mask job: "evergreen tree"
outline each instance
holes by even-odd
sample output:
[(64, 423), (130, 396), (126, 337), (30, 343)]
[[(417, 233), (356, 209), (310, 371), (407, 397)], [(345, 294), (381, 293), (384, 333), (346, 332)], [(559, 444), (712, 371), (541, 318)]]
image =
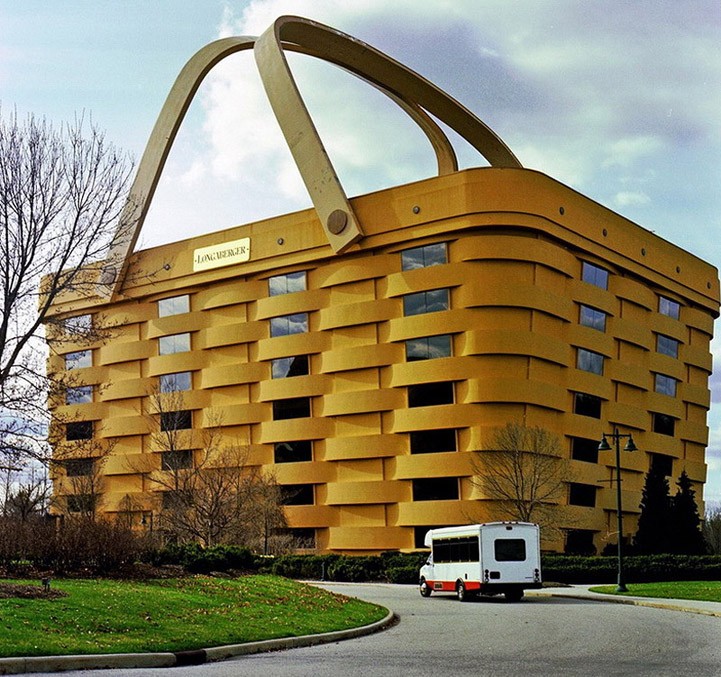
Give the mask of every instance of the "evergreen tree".
[(698, 512), (698, 507), (695, 500), (695, 492), (685, 469), (676, 483), (678, 487), (676, 494), (671, 500), (671, 551), (679, 554), (698, 555), (707, 553), (707, 546), (701, 528), (701, 519)]
[(670, 552), (671, 544), (670, 532), (671, 520), (671, 503), (668, 480), (663, 472), (656, 467), (652, 466), (646, 476), (640, 505), (641, 511), (638, 522), (638, 529), (634, 539), (634, 545), (638, 554), (654, 554)]

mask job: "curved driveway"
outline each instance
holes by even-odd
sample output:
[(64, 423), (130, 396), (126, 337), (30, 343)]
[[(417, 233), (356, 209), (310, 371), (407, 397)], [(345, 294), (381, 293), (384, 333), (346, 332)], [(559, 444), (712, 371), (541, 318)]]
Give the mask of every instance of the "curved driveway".
[(315, 677), (392, 676), (414, 677), (459, 675), (505, 677), (633, 675), (637, 677), (687, 674), (696, 677), (716, 677), (721, 674), (721, 618), (675, 611), (573, 599), (528, 596), (521, 603), (509, 604), (499, 597), (462, 604), (447, 595), (423, 599), (412, 586), (369, 584), (325, 584), (328, 589), (382, 604), (399, 613), (402, 622), (383, 633), (332, 644), (236, 658), (225, 662), (184, 668), (88, 671), (62, 674), (80, 677), (172, 677), (309, 676)]

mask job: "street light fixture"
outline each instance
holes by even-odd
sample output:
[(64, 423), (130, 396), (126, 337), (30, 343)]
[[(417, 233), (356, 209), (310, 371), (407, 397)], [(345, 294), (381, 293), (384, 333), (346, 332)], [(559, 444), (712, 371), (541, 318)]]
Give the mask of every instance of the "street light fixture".
[(633, 452), (638, 450), (631, 434), (622, 434), (614, 427), (614, 433), (604, 433), (601, 441), (598, 446), (598, 451), (608, 451), (612, 449), (607, 440), (609, 436), (615, 443), (616, 479), (616, 492), (617, 514), (618, 533), (617, 558), (617, 583), (616, 592), (627, 592), (628, 590), (625, 584), (623, 570), (623, 548), (622, 543), (623, 535), (621, 481), (620, 448), (620, 438), (628, 438), (623, 451)]

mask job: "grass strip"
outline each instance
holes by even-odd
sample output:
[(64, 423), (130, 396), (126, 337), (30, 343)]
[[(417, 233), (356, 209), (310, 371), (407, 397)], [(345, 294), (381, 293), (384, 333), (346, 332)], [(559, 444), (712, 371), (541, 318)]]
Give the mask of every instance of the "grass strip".
[(623, 596), (634, 596), (658, 598), (721, 602), (721, 581), (682, 581), (680, 582), (640, 583), (628, 584), (628, 593), (617, 593), (614, 585), (593, 587), (590, 591), (608, 594), (615, 594)]
[(318, 633), (357, 627), (382, 619), (388, 611), (384, 608), (280, 577), (259, 575), (232, 579), (197, 577), (137, 582), (106, 580), (53, 580), (52, 586), (67, 593), (67, 597), (52, 599), (0, 598), (0, 657), (104, 653), (181, 651), (220, 645)]

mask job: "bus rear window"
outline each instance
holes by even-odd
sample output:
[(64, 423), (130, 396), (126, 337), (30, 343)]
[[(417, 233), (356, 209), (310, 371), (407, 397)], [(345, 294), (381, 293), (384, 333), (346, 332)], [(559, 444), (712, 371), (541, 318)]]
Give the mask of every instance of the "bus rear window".
[(526, 543), (524, 539), (498, 539), (494, 541), (495, 559), (498, 562), (519, 561), (526, 561)]

